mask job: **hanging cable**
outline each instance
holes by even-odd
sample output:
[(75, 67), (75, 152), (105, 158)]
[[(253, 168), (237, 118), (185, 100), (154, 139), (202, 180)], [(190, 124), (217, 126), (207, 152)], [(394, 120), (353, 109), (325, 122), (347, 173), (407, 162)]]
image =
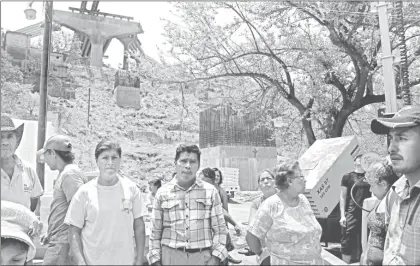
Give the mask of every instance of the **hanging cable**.
[(359, 208), (369, 213), (374, 209), (370, 210), (367, 210), (365, 209), (356, 202), (358, 201), (355, 201), (353, 194), (354, 187), (361, 181), (365, 179), (365, 177), (362, 178), (355, 182), (355, 183), (352, 187), (350, 193), (351, 198), (358, 208)]

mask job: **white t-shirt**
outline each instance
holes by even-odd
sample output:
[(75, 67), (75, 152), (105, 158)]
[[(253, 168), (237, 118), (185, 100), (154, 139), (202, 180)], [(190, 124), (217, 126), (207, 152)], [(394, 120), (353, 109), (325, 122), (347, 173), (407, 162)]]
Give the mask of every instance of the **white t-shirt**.
[(64, 222), (83, 229), (81, 234), (83, 249), (83, 253), (85, 260), (88, 265), (133, 265), (135, 258), (135, 245), (133, 224), (135, 219), (143, 216), (147, 211), (142, 200), (138, 189), (135, 183), (124, 177), (119, 177), (119, 181), (114, 186), (102, 186), (98, 184), (98, 179), (96, 178), (81, 186), (73, 197)]

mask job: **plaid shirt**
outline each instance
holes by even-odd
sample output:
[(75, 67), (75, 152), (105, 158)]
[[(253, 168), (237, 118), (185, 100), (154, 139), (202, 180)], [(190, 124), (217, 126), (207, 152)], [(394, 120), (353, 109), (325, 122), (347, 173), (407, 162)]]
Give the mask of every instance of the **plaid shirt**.
[(211, 247), (212, 251), (212, 255), (224, 260), (228, 255), (225, 247), (227, 236), (227, 229), (224, 218), (221, 200), (215, 187), (198, 179), (187, 191), (176, 184), (176, 177), (174, 179), (161, 187), (156, 194), (151, 215), (151, 223), (152, 225), (149, 246), (150, 246), (148, 256), (150, 264), (161, 260), (161, 245), (165, 245), (172, 248), (179, 248), (194, 249)]
[[(389, 207), (390, 219), (386, 241), (385, 240), (383, 265), (420, 265), (420, 181), (410, 189), (409, 183), (405, 176), (404, 176), (397, 180), (392, 187), (393, 190), (387, 198), (387, 204), (391, 204)], [(394, 199), (393, 203), (392, 203), (392, 198)]]

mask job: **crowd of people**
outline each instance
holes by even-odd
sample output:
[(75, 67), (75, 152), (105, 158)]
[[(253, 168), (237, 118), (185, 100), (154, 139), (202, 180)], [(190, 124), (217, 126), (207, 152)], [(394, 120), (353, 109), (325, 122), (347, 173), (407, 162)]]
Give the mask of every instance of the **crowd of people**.
[[(238, 236), (243, 233), (237, 221), (229, 214), (228, 197), (221, 185), (223, 181), (222, 172), (216, 168), (206, 168), (199, 171), (201, 152), (197, 146), (181, 144), (176, 149), (174, 163), (176, 168), (171, 180), (163, 185), (160, 179), (154, 179), (149, 182), (150, 195), (146, 198), (136, 183), (119, 174), (123, 151), (117, 141), (106, 139), (97, 144), (94, 153), (99, 173), (96, 177), (89, 181), (74, 161), (73, 145), (69, 137), (62, 135), (53, 136), (46, 141), (43, 148), (37, 152), (37, 160), (46, 164), (53, 170), (58, 170), (58, 175), (54, 182), (47, 234), (41, 236), (42, 224), (34, 213), (39, 207), (39, 197), (44, 193), (35, 171), (18, 157), (15, 152), (22, 139), (24, 124), (16, 128), (11, 117), (1, 115), (1, 264), (29, 264), (35, 256), (34, 238), (38, 236), (47, 249), (43, 261), (44, 265), (176, 265), (225, 265), (238, 262), (227, 253), (234, 248), (227, 224), (232, 224)], [(369, 237), (367, 247), (359, 257), (362, 265), (420, 265), (420, 106), (410, 106), (402, 109), (391, 118), (381, 118), (373, 120), (371, 126), (373, 132), (389, 136), (388, 157), (372, 164), (366, 172), (360, 166), (360, 155), (355, 158), (355, 171), (342, 177), (340, 202), (342, 234), (342, 257), (345, 262), (350, 262), (352, 252), (356, 249), (360, 241), (361, 218), (363, 201), (373, 193), (378, 200), (368, 215)], [(257, 177), (262, 196), (252, 201), (246, 235), (248, 247), (245, 253), (256, 254), (256, 265), (323, 265), (321, 241), (322, 229), (311, 208), (311, 204), (305, 196), (306, 180), (297, 161), (281, 161), (270, 169), (263, 170)]]

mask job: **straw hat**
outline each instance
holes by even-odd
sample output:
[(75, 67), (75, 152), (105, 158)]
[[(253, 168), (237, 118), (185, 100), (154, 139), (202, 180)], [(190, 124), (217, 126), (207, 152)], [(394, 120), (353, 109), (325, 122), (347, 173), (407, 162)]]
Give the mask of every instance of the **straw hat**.
[(16, 135), (17, 140), (17, 144), (16, 148), (18, 147), (22, 139), (24, 127), (24, 124), (20, 125), (19, 127), (15, 127), (14, 123), (10, 116), (9, 116), (6, 114), (1, 114), (1, 132), (13, 131)]
[(28, 208), (20, 204), (15, 203), (7, 201), (1, 200), (1, 238), (11, 238), (16, 239), (25, 243), (29, 246), (27, 261), (31, 260), (35, 257), (36, 249), (32, 239), (40, 234), (43, 226), (41, 222), (37, 218)]

